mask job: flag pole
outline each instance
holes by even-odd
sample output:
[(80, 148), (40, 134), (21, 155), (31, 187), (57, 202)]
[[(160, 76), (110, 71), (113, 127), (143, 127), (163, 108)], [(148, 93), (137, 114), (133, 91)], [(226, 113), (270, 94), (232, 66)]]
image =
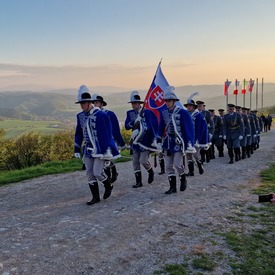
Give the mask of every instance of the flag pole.
[(264, 79), (262, 76), (262, 111), (264, 107)]
[[(252, 92), (251, 90), (250, 92), (250, 108), (251, 110), (252, 102), (252, 94), (251, 96)], [(252, 81), (251, 77), (250, 79), (250, 85), (249, 89), (251, 89)]]
[[(227, 109), (227, 105), (228, 105), (228, 88), (227, 88), (227, 93), (226, 93), (226, 108), (225, 108), (225, 111)], [(228, 79), (226, 79), (226, 83), (228, 83)], [(227, 84), (226, 85), (227, 85)]]
[(234, 91), (235, 97), (235, 105), (237, 105), (237, 101), (238, 91), (238, 87), (237, 89), (238, 85), (238, 82), (236, 78), (235, 81), (235, 87)]
[(258, 78), (256, 78), (256, 110), (258, 110)]
[(243, 83), (244, 89), (241, 90), (244, 90), (243, 93), (243, 107), (245, 107), (245, 79), (244, 78)]

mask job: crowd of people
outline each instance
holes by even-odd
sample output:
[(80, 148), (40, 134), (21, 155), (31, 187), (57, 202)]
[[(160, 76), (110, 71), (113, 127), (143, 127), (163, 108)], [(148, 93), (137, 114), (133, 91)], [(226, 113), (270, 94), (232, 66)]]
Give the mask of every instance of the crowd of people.
[(120, 149), (129, 148), (132, 156), (133, 174), (134, 183), (132, 188), (139, 188), (143, 186), (142, 167), (146, 170), (148, 176), (147, 180), (148, 184), (153, 183), (155, 172), (149, 158), (151, 153), (158, 155), (161, 170), (159, 174), (167, 173), (169, 188), (164, 194), (177, 193), (177, 180), (179, 184), (179, 190), (184, 191), (187, 186), (187, 178), (195, 176), (195, 165), (200, 175), (204, 173), (204, 163), (216, 158), (216, 150), (218, 151), (217, 157), (224, 157), (224, 152), (226, 147), (230, 159), (229, 164), (248, 158), (259, 148), (261, 132), (271, 130), (272, 116), (257, 116), (257, 111), (232, 104), (227, 104), (227, 110), (218, 109), (218, 116), (214, 109), (207, 110), (204, 101), (194, 101), (192, 95), (187, 101), (184, 108), (180, 103), (173, 86), (167, 86), (164, 93), (165, 108), (161, 109), (158, 118), (153, 111), (145, 108), (144, 103), (137, 91), (133, 91), (130, 96), (131, 109), (127, 111), (124, 125), (126, 130), (132, 130), (130, 144), (126, 145), (121, 135), (119, 122), (115, 113), (105, 108), (107, 104), (101, 95), (91, 94), (87, 86), (83, 85), (79, 88), (76, 103), (80, 104), (82, 111), (77, 114), (77, 121), (74, 144), (75, 157), (82, 158), (85, 165), (88, 185), (92, 194), (92, 199), (86, 203), (90, 205), (100, 202), (100, 197), (98, 184), (102, 183), (105, 189), (103, 199), (110, 198), (113, 188), (113, 183), (118, 179), (118, 174), (114, 160), (120, 157)]

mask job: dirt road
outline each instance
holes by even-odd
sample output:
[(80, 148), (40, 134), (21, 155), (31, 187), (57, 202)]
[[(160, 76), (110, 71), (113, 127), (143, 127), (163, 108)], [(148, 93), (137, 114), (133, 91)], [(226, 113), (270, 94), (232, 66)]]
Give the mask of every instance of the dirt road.
[[(195, 169), (195, 176), (189, 179), (186, 191), (168, 195), (163, 194), (168, 188), (167, 175), (158, 175), (159, 166), (156, 170), (155, 181), (150, 185), (146, 183), (147, 175), (143, 169), (144, 187), (133, 190), (134, 177), (131, 162), (118, 164), (119, 175), (111, 197), (93, 206), (87, 206), (85, 202), (91, 198), (84, 171), (61, 175), (47, 176), (0, 188), (0, 230), (1, 240), (0, 271), (1, 275), (18, 274), (98, 274), (152, 274), (166, 263), (182, 263), (184, 257), (193, 255), (196, 248), (210, 255), (220, 250), (225, 255), (214, 272), (205, 274), (220, 274), (231, 271), (228, 262), (228, 256), (234, 256), (227, 246), (223, 238), (217, 234), (239, 225), (227, 217), (238, 211), (240, 205), (258, 205), (256, 195), (251, 194), (251, 190), (259, 183), (259, 172), (275, 160), (275, 130), (262, 134), (260, 148), (248, 159), (229, 165), (228, 156), (216, 159), (205, 165), (205, 172), (202, 176)], [(101, 198), (104, 191), (100, 185)]]

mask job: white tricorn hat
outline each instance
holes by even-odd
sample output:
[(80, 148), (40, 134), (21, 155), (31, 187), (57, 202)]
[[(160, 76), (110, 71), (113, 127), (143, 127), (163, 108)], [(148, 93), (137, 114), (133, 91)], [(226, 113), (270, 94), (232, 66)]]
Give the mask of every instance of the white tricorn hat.
[(175, 90), (174, 86), (167, 86), (164, 91), (164, 100), (172, 100), (179, 101), (179, 100), (175, 94), (174, 90)]
[(92, 98), (89, 91), (88, 87), (85, 85), (81, 85), (78, 91), (77, 100), (76, 105), (77, 103), (86, 102), (92, 102)]
[(136, 102), (140, 103), (144, 103), (144, 101), (142, 101), (138, 92), (139, 91), (132, 91), (130, 97), (130, 101), (127, 103), (132, 103)]

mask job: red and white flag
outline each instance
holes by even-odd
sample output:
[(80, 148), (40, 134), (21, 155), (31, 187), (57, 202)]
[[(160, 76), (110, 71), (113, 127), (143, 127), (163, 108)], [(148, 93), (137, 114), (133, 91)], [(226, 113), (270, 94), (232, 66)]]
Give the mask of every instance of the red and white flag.
[(228, 90), (231, 83), (231, 81), (226, 80), (224, 83), (224, 95), (227, 96), (228, 94)]

